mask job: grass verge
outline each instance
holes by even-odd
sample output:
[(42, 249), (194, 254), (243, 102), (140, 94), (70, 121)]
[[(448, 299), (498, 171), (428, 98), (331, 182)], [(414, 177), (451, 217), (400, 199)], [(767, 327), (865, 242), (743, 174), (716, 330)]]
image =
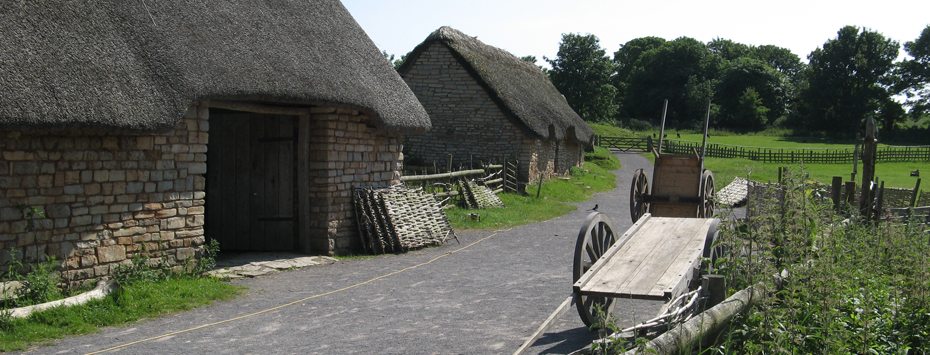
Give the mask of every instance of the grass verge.
[(158, 281), (148, 281), (136, 282), (102, 299), (78, 306), (57, 308), (34, 314), (27, 318), (21, 319), (0, 318), (0, 352), (13, 351), (26, 349), (33, 344), (47, 345), (52, 339), (58, 339), (66, 336), (96, 333), (101, 327), (127, 324), (141, 319), (157, 317), (191, 309), (212, 303), (217, 300), (225, 300), (233, 298), (240, 294), (243, 288), (231, 285), (214, 278), (202, 278), (179, 275)]
[[(537, 186), (527, 186), (527, 195), (509, 194), (498, 195), (507, 207), (503, 208), (475, 209), (452, 208), (446, 211), (454, 230), (490, 230), (523, 225), (544, 221), (561, 216), (578, 208), (562, 202), (579, 202), (584, 201), (592, 197), (594, 193), (610, 191), (616, 188), (616, 176), (595, 163), (585, 162), (585, 169), (572, 169), (569, 179), (558, 178), (543, 182), (541, 192)], [(470, 213), (480, 214), (480, 220), (472, 219)], [(540, 198), (536, 198), (538, 190)]]

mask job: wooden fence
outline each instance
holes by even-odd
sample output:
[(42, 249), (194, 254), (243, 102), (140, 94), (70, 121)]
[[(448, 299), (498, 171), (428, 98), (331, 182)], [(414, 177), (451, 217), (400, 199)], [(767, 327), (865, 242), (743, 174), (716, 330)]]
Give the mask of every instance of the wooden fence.
[(480, 185), (487, 186), (493, 190), (495, 194), (502, 192), (508, 185), (514, 182), (507, 182), (507, 176), (504, 165), (487, 165), (480, 169), (471, 169), (445, 173), (421, 175), (406, 175), (401, 177), (400, 180), (409, 186), (418, 186), (423, 188), (426, 192), (431, 193), (446, 204), (453, 204), (461, 202), (462, 195), (461, 186), (458, 181), (462, 179), (471, 179), (476, 181)]
[[(840, 149), (828, 148), (803, 148), (799, 149), (748, 147), (719, 144), (707, 144), (705, 156), (717, 158), (743, 158), (756, 161), (780, 163), (852, 163), (855, 157), (856, 152), (853, 147)], [(930, 146), (880, 146), (877, 150), (877, 162), (930, 162)], [(606, 137), (597, 137), (596, 142), (599, 146), (624, 150), (647, 150), (648, 138)], [(701, 143), (697, 142), (674, 140), (663, 140), (662, 153), (677, 154), (691, 154), (694, 149), (701, 151)]]
[(611, 148), (618, 149), (622, 151), (628, 151), (633, 150), (647, 152), (651, 147), (651, 137), (615, 137), (595, 136), (595, 145), (607, 148)]

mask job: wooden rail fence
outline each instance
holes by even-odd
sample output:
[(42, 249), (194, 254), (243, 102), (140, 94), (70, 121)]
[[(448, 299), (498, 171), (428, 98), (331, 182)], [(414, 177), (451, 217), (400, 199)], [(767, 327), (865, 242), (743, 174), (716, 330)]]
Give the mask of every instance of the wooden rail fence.
[[(720, 144), (707, 144), (705, 157), (724, 158), (743, 158), (756, 161), (779, 163), (852, 163), (857, 152), (852, 147), (839, 149), (829, 148), (802, 148), (798, 149), (749, 147)], [(930, 162), (930, 146), (883, 146), (877, 148), (876, 162)], [(623, 151), (636, 150), (647, 151), (649, 138), (607, 137), (598, 136), (595, 143), (602, 147), (619, 149)], [(701, 150), (701, 143), (697, 142), (674, 140), (663, 140), (662, 153), (677, 154), (691, 154), (693, 149)]]
[(480, 185), (488, 186), (496, 194), (504, 191), (508, 184), (506, 171), (504, 165), (487, 165), (480, 169), (470, 169), (444, 173), (421, 175), (407, 175), (400, 177), (400, 180), (409, 186), (421, 186), (426, 192), (431, 193), (442, 201), (452, 203), (461, 202), (462, 191), (461, 190), (461, 185), (457, 183), (460, 179), (473, 179)]

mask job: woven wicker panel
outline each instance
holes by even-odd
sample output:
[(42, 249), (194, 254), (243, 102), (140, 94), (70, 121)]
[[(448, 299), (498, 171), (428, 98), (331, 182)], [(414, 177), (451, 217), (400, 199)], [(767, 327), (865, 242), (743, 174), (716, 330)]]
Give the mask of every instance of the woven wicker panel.
[(470, 181), (467, 184), (468, 188), (476, 204), (477, 208), (481, 209), (495, 207), (505, 207), (503, 203), (495, 193), (489, 188), (487, 186), (479, 185)]
[(368, 188), (356, 189), (356, 207), (365, 210), (357, 213), (362, 242), (372, 253), (380, 253), (405, 250), (444, 243), (450, 238), (456, 237), (449, 221), (439, 203), (432, 194), (427, 193), (420, 189), (410, 189), (400, 186), (389, 188), (372, 189)]
[(886, 187), (883, 192), (883, 207), (910, 207), (913, 197), (914, 190), (905, 188), (892, 188)]

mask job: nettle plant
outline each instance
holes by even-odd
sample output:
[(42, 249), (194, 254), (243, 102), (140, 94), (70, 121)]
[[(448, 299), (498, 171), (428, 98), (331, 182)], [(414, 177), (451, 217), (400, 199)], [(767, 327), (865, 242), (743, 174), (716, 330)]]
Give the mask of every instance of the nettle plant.
[[(830, 202), (813, 190), (800, 169), (791, 174), (762, 201), (757, 201), (755, 213), (744, 221), (730, 221), (720, 234), (718, 247), (732, 252), (718, 260), (718, 272), (726, 275), (730, 292), (761, 283), (769, 288), (771, 296), (758, 301), (718, 338), (720, 342), (711, 352), (727, 354), (796, 353), (924, 353), (930, 349), (930, 242), (923, 230), (915, 225), (876, 223), (857, 221), (857, 216), (835, 215)], [(775, 287), (773, 275), (787, 269), (789, 276), (779, 289)]]

